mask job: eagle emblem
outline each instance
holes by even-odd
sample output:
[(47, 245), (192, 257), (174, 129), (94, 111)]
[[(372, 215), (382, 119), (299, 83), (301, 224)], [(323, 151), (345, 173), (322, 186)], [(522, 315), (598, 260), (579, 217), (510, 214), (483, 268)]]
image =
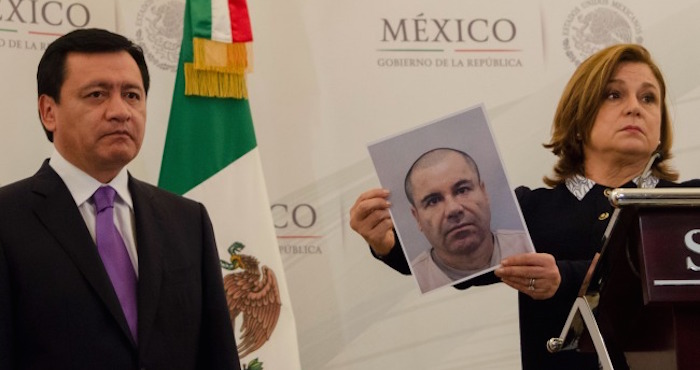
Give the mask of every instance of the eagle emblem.
[(227, 249), (231, 256), (230, 261), (220, 260), (222, 268), (233, 272), (225, 275), (223, 280), (231, 321), (236, 333), (235, 321), (238, 316), (242, 315), (242, 324), (240, 330), (241, 339), (237, 349), (241, 359), (260, 348), (270, 337), (276, 326), (280, 314), (281, 302), (277, 280), (273, 271), (265, 266), (259, 267), (259, 262), (254, 256), (239, 254), (245, 247), (241, 242), (235, 242)]

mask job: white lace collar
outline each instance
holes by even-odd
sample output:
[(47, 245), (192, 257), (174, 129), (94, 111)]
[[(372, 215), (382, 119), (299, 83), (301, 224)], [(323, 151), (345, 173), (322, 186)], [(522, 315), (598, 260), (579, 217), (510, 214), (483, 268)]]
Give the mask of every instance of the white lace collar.
[[(565, 180), (565, 184), (567, 188), (578, 200), (582, 200), (585, 196), (596, 184), (595, 182), (581, 175), (577, 174), (576, 176), (570, 177)], [(645, 176), (638, 176), (632, 180), (637, 186), (639, 188), (655, 188), (660, 180), (650, 173)]]

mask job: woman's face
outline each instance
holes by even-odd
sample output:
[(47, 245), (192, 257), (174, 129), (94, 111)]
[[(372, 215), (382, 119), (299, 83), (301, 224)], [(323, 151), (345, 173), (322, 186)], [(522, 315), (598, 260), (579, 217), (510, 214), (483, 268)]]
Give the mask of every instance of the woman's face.
[(628, 161), (646, 160), (659, 145), (660, 139), (662, 103), (660, 85), (647, 64), (636, 62), (623, 62), (618, 66), (611, 79), (607, 84), (602, 104), (596, 117), (590, 134), (590, 138), (584, 147), (584, 151), (586, 160), (612, 160), (623, 158)]

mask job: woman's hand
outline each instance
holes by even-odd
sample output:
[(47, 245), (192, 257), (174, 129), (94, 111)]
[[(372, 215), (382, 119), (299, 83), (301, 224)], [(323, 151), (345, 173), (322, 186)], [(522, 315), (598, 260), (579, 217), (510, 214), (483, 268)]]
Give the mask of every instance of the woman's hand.
[(391, 204), (387, 199), (389, 195), (389, 190), (379, 188), (368, 190), (360, 195), (350, 210), (350, 224), (351, 228), (363, 237), (377, 255), (383, 256), (389, 253), (395, 244), (395, 240), (393, 232), (393, 223), (390, 216), (389, 209)]
[(551, 298), (556, 292), (561, 282), (561, 278), (557, 264), (553, 256), (545, 253), (527, 253), (508, 257), (501, 261), (501, 266), (494, 271), (495, 275), (502, 279), (503, 282), (517, 290), (535, 299), (539, 300)]

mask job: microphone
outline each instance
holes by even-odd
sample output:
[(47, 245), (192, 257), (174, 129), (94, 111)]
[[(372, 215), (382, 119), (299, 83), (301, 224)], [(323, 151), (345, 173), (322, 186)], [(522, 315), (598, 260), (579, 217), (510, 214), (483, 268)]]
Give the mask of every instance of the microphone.
[(662, 155), (661, 154), (658, 150), (653, 153), (652, 154), (647, 164), (644, 169), (640, 175), (640, 178), (644, 178), (648, 176), (649, 176), (650, 172), (651, 172), (651, 168), (655, 162), (662, 159)]

